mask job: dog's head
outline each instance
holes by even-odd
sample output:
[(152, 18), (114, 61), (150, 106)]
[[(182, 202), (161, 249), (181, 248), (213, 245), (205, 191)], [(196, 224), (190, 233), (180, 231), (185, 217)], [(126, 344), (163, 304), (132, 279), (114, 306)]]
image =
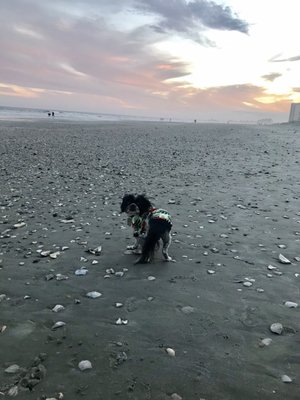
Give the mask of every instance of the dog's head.
[(125, 194), (123, 197), (122, 202), (120, 207), (121, 209), (121, 213), (126, 212), (127, 212), (128, 207), (132, 204), (135, 203), (135, 196), (132, 194)]
[(145, 195), (141, 195), (135, 196), (132, 194), (125, 194), (122, 200), (121, 207), (121, 213), (125, 212), (129, 215), (142, 215), (150, 209), (152, 205)]

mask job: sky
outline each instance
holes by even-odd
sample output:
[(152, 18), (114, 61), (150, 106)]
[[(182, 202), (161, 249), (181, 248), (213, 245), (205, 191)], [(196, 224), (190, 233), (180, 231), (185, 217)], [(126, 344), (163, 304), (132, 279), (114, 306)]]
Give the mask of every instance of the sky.
[(300, 102), (300, 61), (298, 0), (132, 0), (0, 0), (0, 106), (44, 108), (54, 110), (81, 111), (192, 120), (241, 121), (254, 121), (269, 117), (275, 122), (287, 122), (291, 102)]

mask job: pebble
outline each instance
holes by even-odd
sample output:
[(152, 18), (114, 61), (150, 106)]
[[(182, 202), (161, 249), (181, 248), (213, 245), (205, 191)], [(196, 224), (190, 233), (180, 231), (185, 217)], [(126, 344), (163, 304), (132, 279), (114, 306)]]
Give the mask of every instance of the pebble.
[(55, 323), (51, 328), (53, 330), (55, 330), (66, 325), (66, 323), (62, 321), (59, 321)]
[(52, 309), (53, 312), (57, 312), (56, 313), (61, 311), (65, 309), (66, 308), (62, 305), (59, 304), (55, 305)]
[(175, 357), (175, 350), (171, 348), (166, 348), (166, 351), (169, 356), (174, 357)]
[(90, 291), (92, 292), (89, 292), (85, 295), (88, 297), (94, 299), (99, 297), (103, 295), (102, 294), (96, 291)]
[(263, 339), (262, 339), (260, 343), (260, 347), (263, 347), (268, 346), (272, 343), (272, 339), (270, 338), (265, 338)]
[(293, 302), (289, 301), (287, 301), (283, 304), (287, 307), (290, 308), (296, 308), (298, 307), (298, 303)]
[(148, 276), (148, 278), (146, 278), (150, 281), (153, 281), (157, 279), (153, 276)]
[(291, 264), (291, 261), (286, 258), (286, 257), (281, 254), (279, 254), (279, 261), (284, 264)]
[(116, 325), (127, 325), (128, 324), (128, 320), (124, 320), (120, 318), (118, 318), (116, 322)]
[(243, 286), (248, 287), (250, 287), (254, 284), (252, 282), (246, 281), (247, 282), (243, 282)]
[(79, 362), (78, 367), (81, 371), (86, 371), (84, 370), (92, 369), (92, 363), (88, 360), (83, 360)]
[(195, 309), (194, 308), (194, 307), (189, 306), (185, 306), (181, 308), (181, 311), (185, 314), (189, 314), (193, 313)]
[(210, 274), (214, 274), (217, 272), (213, 270), (207, 270), (207, 273)]
[(89, 271), (85, 268), (79, 268), (81, 269), (77, 269), (75, 272), (75, 275), (78, 276), (85, 276), (88, 272)]
[(281, 378), (282, 382), (285, 383), (291, 383), (292, 381), (292, 379), (287, 375), (282, 375)]
[(270, 327), (271, 332), (275, 333), (279, 335), (281, 335), (283, 331), (283, 326), (282, 324), (277, 322), (278, 323), (273, 323)]
[(15, 364), (10, 365), (7, 369), (6, 367), (5, 371), (6, 373), (10, 374), (14, 374), (18, 372), (19, 372), (20, 368), (19, 365)]

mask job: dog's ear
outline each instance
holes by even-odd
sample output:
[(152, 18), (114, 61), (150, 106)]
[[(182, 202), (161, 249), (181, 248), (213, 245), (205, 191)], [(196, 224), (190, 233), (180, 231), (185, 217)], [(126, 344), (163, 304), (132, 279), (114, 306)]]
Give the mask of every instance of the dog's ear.
[(121, 213), (126, 211), (127, 208), (130, 204), (135, 202), (135, 196), (132, 194), (125, 194), (123, 197), (122, 202), (120, 208), (121, 206)]
[(146, 196), (145, 194), (141, 194), (143, 195), (138, 195), (135, 199), (135, 203), (138, 205), (140, 212), (141, 215), (148, 211), (152, 206), (151, 202), (149, 200)]

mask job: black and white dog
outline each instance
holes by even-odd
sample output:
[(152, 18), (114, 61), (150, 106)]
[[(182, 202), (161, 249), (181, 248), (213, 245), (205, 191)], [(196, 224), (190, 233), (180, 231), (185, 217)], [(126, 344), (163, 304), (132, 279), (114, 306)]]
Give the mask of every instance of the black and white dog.
[(134, 235), (136, 238), (136, 244), (130, 248), (133, 249), (137, 249), (141, 246), (141, 255), (135, 263), (144, 263), (151, 262), (154, 256), (155, 249), (161, 239), (163, 243), (162, 253), (165, 261), (175, 261), (169, 256), (168, 251), (171, 241), (171, 236), (170, 232), (172, 227), (171, 215), (165, 210), (156, 208), (155, 209), (149, 200), (145, 195), (140, 195), (136, 196), (132, 194), (125, 194), (122, 200), (121, 207), (121, 212), (124, 212), (128, 215), (130, 223), (134, 230)]

